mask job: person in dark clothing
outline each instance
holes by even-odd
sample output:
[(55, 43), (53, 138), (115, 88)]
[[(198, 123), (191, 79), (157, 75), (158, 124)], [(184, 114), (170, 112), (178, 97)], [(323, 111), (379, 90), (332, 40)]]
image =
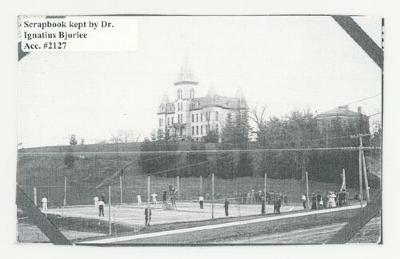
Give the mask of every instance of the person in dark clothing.
[(104, 193), (102, 194), (101, 195), (100, 200), (104, 202), (105, 204), (106, 200), (105, 202), (105, 197)]
[(261, 212), (261, 214), (264, 215), (266, 214), (266, 203), (264, 198), (262, 201)]
[(99, 213), (99, 217), (102, 216), (104, 217), (104, 208), (105, 204), (103, 200), (100, 200), (99, 204), (98, 202)]
[(321, 194), (319, 193), (318, 192), (316, 197), (317, 201), (317, 208), (320, 209), (321, 209), (320, 203), (322, 198)]
[(311, 208), (312, 210), (316, 210), (317, 208), (317, 198), (315, 194), (313, 192), (312, 197), (312, 204)]
[(280, 214), (280, 209), (282, 204), (282, 200), (279, 196), (277, 203), (277, 214)]
[(229, 202), (226, 198), (225, 200), (224, 206), (225, 210), (225, 215), (228, 216), (229, 216)]
[(150, 226), (151, 216), (151, 209), (149, 205), (145, 208), (144, 216), (145, 214), (145, 226)]
[(340, 191), (338, 194), (339, 198), (338, 196), (338, 204), (339, 206), (343, 206), (344, 205), (345, 195), (344, 191)]
[(167, 191), (163, 191), (163, 197), (162, 195), (163, 199), (163, 203), (166, 203), (167, 201)]

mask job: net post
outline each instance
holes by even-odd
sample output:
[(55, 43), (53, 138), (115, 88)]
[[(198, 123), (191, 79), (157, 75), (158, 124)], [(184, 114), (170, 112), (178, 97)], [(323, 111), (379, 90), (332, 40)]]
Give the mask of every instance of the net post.
[(35, 187), (33, 188), (34, 198), (34, 203), (36, 207), (37, 205), (37, 188)]
[(212, 175), (212, 219), (214, 219), (214, 194), (215, 196), (214, 189), (214, 173), (212, 173), (211, 177)]
[(108, 216), (109, 226), (109, 235), (113, 234), (112, 233), (111, 214), (111, 185), (108, 186), (109, 198), (108, 196), (109, 202), (108, 200), (109, 204), (109, 214), (108, 212), (109, 216), (108, 214), (109, 218)]

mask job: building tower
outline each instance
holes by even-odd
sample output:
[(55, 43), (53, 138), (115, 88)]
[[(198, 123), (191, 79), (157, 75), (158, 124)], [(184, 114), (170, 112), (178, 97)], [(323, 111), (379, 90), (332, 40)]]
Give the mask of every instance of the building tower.
[(177, 108), (176, 111), (178, 125), (177, 126), (177, 133), (179, 137), (190, 136), (191, 121), (190, 118), (190, 106), (191, 102), (195, 97), (195, 89), (198, 83), (193, 74), (189, 66), (187, 60), (184, 66), (182, 66), (180, 71), (177, 76), (177, 78), (174, 84), (176, 86), (177, 96), (175, 104)]

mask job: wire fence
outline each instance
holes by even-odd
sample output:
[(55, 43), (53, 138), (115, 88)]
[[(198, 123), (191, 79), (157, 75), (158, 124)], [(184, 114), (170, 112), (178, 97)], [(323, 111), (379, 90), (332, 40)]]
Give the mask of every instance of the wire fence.
[[(75, 161), (74, 168), (68, 168), (64, 165), (63, 156), (50, 156), (46, 154), (24, 155), (19, 157), (17, 179), (19, 185), (34, 203), (72, 239), (76, 239), (106, 235), (118, 236), (128, 232), (147, 231), (149, 222), (153, 231), (171, 229), (181, 226), (196, 226), (209, 220), (238, 219), (276, 213), (289, 213), (311, 209), (316, 201), (315, 209), (323, 209), (334, 206), (360, 204), (360, 190), (374, 192), (376, 188), (371, 188), (361, 179), (361, 190), (355, 177), (358, 173), (358, 155), (349, 160), (349, 154), (358, 154), (361, 149), (347, 148), (340, 151), (341, 155), (333, 156), (339, 163), (330, 178), (336, 181), (319, 181), (321, 172), (315, 169), (324, 170), (324, 161), (319, 161), (318, 167), (302, 159), (305, 153), (287, 151), (287, 156), (275, 156), (267, 157), (268, 153), (265, 149), (262, 156), (254, 156), (248, 161), (242, 159), (236, 151), (225, 150), (205, 152), (205, 156), (199, 158), (201, 152), (193, 158), (183, 151), (183, 158), (173, 160), (175, 154), (182, 157), (182, 153), (174, 152), (174, 155), (153, 154), (151, 158), (144, 158), (136, 153), (128, 154), (121, 152), (114, 156), (110, 153), (96, 154), (81, 157)], [(370, 174), (381, 169), (375, 162), (379, 161), (380, 149), (364, 149), (368, 157), (363, 166)], [(155, 161), (164, 163), (162, 168), (147, 174), (140, 170), (140, 160), (148, 162), (148, 168)], [(286, 162), (288, 170), (295, 170), (292, 172), (278, 171), (270, 166), (265, 166), (265, 161), (274, 161)], [(343, 189), (343, 183), (345, 187), (346, 203), (339, 203), (339, 194)], [(253, 168), (253, 172), (242, 174), (248, 167), (241, 167), (242, 160)], [(343, 176), (346, 171), (355, 184), (346, 184)], [(146, 221), (146, 208), (152, 209), (151, 221)], [(98, 201), (105, 201), (101, 213)], [(336, 194), (334, 205), (328, 200)], [(308, 152), (321, 152), (321, 150), (308, 150)], [(333, 152), (331, 149), (322, 152)]]

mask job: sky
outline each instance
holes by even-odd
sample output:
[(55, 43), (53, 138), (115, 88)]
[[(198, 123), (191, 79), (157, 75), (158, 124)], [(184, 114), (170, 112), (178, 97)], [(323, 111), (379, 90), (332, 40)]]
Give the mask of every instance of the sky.
[[(356, 110), (359, 105), (367, 115), (381, 112), (381, 70), (371, 59), (331, 17), (283, 17), (133, 17), (128, 19), (137, 20), (138, 31), (137, 50), (130, 52), (113, 51), (59, 52), (34, 52), (24, 57), (18, 64), (17, 141), (27, 147), (68, 144), (70, 134), (76, 134), (78, 139), (84, 138), (86, 143), (95, 143), (108, 139), (119, 131), (130, 131), (140, 139), (148, 137), (157, 126), (156, 111), (165, 92), (172, 101), (176, 96), (176, 88), (173, 84), (180, 69), (187, 60), (199, 83), (196, 90), (196, 96), (204, 96), (212, 85), (219, 95), (234, 96), (237, 89), (241, 89), (251, 108), (267, 106), (267, 115), (281, 117), (295, 110), (309, 110), (316, 113), (326, 111), (348, 103), (351, 110)], [(381, 19), (374, 17), (357, 17), (356, 21), (380, 47), (381, 44)], [(372, 121), (380, 121), (380, 115), (370, 117)], [(363, 101), (357, 101), (371, 96), (376, 96)]]

